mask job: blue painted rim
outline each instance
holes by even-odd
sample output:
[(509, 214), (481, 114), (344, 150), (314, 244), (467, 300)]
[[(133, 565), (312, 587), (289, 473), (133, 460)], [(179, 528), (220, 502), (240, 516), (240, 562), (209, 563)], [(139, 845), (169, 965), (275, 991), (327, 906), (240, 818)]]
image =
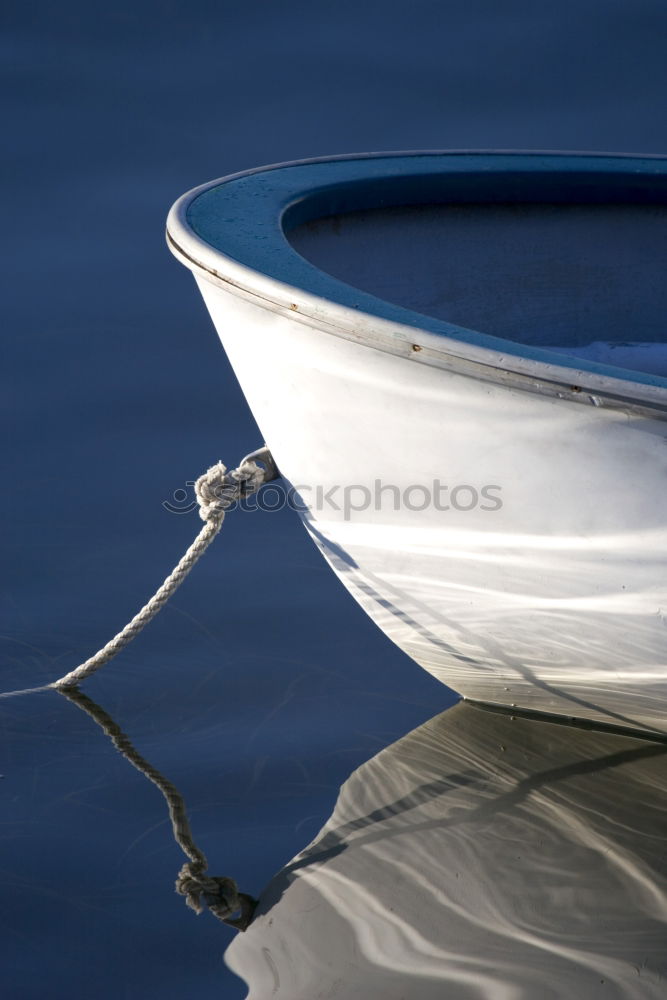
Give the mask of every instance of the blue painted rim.
[(667, 378), (610, 366), (501, 338), (459, 326), (393, 304), (336, 279), (301, 257), (290, 244), (285, 233), (304, 223), (325, 216), (392, 205), (523, 202), (578, 203), (666, 203), (667, 157), (585, 153), (440, 153), (382, 154), (322, 159), (270, 167), (231, 177), (195, 193), (187, 205), (185, 217), (192, 232), (216, 251), (254, 271), (348, 308), (471, 345), (535, 362), (667, 390)]

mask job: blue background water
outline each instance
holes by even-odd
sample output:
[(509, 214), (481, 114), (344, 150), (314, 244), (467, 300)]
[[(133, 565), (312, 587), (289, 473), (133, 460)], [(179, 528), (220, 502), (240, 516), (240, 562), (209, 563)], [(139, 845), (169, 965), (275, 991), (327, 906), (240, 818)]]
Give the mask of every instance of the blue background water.
[[(116, 2), (108, 10), (82, 2), (48, 3), (10, 4), (2, 42), (4, 163), (2, 228), (4, 241), (2, 575), (0, 642), (3, 691), (49, 682), (90, 654), (129, 618), (175, 562), (199, 526), (195, 514), (168, 514), (161, 502), (219, 457), (231, 464), (261, 441), (191, 279), (163, 246), (164, 218), (173, 199), (197, 183), (254, 165), (329, 153), (412, 148), (537, 148), (667, 152), (665, 111), (667, 7), (659, 0), (569, 0), (556, 4), (492, 0), (335, 3)], [(166, 611), (131, 648), (86, 687), (185, 796), (196, 838), (216, 873), (233, 875), (246, 891), (257, 893), (276, 870), (309, 841), (331, 810), (338, 787), (356, 765), (451, 702), (452, 696), (393, 648), (348, 598), (306, 537), (294, 513), (239, 514)], [(171, 890), (182, 856), (173, 843), (161, 795), (122, 760), (92, 722), (62, 697), (49, 693), (0, 701), (0, 989), (15, 1000), (75, 997), (125, 998), (243, 997), (245, 987), (225, 969), (221, 954), (234, 933), (206, 914), (197, 919)]]

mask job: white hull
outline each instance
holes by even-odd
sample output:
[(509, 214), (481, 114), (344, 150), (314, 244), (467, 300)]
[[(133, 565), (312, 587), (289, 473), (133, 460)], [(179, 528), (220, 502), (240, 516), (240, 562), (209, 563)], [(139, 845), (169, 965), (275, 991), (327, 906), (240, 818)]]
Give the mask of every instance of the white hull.
[[(529, 363), (508, 357), (509, 378), (496, 351), (494, 379), (485, 365), (491, 352), (471, 345), (458, 359), (439, 352), (434, 334), (348, 309), (258, 274), (249, 286), (247, 268), (227, 260), (228, 274), (193, 268), (211, 316), (261, 430), (286, 481), (296, 487), (308, 508), (306, 524), (337, 575), (379, 627), (419, 665), (469, 699), (667, 731), (667, 521), (664, 498), (667, 468), (665, 390), (640, 385), (635, 401), (624, 401), (622, 379), (542, 365), (539, 374), (549, 371), (552, 382), (542, 384)], [(437, 507), (433, 502), (433, 483), (440, 482)]]

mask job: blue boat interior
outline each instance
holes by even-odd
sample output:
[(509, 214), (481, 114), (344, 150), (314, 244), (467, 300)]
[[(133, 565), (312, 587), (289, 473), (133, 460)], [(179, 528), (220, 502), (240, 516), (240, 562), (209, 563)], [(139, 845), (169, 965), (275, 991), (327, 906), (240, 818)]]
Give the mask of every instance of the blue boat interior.
[(255, 171), (223, 182), (197, 196), (188, 207), (188, 222), (200, 237), (233, 259), (290, 285), (356, 309), (511, 354), (667, 387), (667, 283), (662, 279), (667, 250), (667, 158), (569, 154), (393, 154), (332, 159)]
[(664, 279), (664, 263), (667, 258), (667, 209), (661, 205), (489, 203), (381, 208), (315, 219), (288, 232), (289, 241), (302, 256), (335, 277), (391, 302), (428, 315), (525, 344), (582, 348), (593, 342), (664, 342), (667, 311), (667, 283)]

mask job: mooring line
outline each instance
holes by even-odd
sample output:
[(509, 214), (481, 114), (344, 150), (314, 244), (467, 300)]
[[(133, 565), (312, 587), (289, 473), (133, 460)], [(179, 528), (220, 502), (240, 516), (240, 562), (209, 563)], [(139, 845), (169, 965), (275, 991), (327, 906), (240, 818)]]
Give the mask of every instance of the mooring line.
[[(277, 474), (268, 449), (261, 449), (249, 456), (235, 469), (229, 472), (221, 462), (211, 467), (195, 482), (195, 491), (201, 517), (205, 524), (180, 561), (151, 598), (121, 631), (92, 656), (67, 674), (52, 683), (51, 687), (62, 690), (76, 686), (112, 659), (130, 643), (157, 614), (180, 585), (220, 531), (227, 510), (233, 503), (256, 492), (263, 483)], [(267, 462), (267, 469), (261, 468), (254, 459)]]

